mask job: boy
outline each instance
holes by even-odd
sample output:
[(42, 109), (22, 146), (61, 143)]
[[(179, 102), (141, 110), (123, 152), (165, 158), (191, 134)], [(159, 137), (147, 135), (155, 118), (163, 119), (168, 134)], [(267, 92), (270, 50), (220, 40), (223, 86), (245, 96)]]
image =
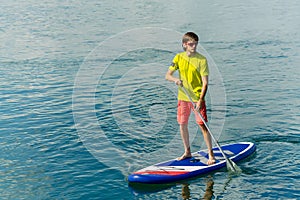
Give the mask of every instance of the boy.
[[(208, 76), (209, 72), (208, 70), (207, 61), (205, 57), (196, 51), (197, 46), (199, 38), (195, 33), (191, 32), (187, 32), (183, 37), (182, 41), (182, 45), (184, 52), (179, 53), (174, 57), (173, 62), (166, 74), (166, 79), (173, 82), (177, 85), (181, 87), (178, 87), (178, 101), (177, 120), (180, 127), (180, 131), (184, 146), (184, 154), (177, 160), (181, 160), (192, 157), (191, 153), (189, 141), (188, 122), (189, 117), (192, 109), (195, 112), (200, 112), (203, 117), (205, 121), (207, 121), (206, 106), (205, 101), (205, 97), (208, 87)], [(211, 137), (206, 128), (200, 117), (195, 113), (196, 122), (197, 122), (201, 130), (208, 149), (209, 159), (207, 163), (209, 165), (216, 163), (215, 158), (212, 150), (212, 146)], [(197, 107), (194, 109), (192, 104), (189, 99), (181, 88), (182, 87), (186, 88)], [(179, 72), (179, 78), (172, 76), (177, 69)]]

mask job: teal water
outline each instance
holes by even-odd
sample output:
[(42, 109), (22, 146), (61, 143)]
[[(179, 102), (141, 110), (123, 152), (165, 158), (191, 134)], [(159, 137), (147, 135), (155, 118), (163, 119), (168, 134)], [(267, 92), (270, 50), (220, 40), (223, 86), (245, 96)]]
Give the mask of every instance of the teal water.
[[(300, 72), (298, 68), (300, 64), (299, 15), (300, 3), (296, 1), (213, 1), (87, 1), (18, 1), (12, 2), (2, 2), (0, 6), (0, 92), (0, 199), (200, 199), (207, 195), (209, 199), (299, 199), (300, 120)], [(223, 170), (182, 182), (169, 185), (129, 188), (126, 178), (131, 172), (142, 167), (177, 156), (182, 153), (182, 146), (176, 121), (176, 86), (164, 80), (164, 75), (175, 53), (181, 50), (180, 37), (185, 31), (195, 31), (200, 37), (199, 50), (209, 57), (211, 73), (208, 99), (209, 125), (221, 144), (245, 141), (254, 142), (257, 146), (257, 151), (251, 158), (237, 164), (244, 171), (239, 176), (232, 176)], [(191, 120), (190, 126), (193, 151), (206, 147)]]

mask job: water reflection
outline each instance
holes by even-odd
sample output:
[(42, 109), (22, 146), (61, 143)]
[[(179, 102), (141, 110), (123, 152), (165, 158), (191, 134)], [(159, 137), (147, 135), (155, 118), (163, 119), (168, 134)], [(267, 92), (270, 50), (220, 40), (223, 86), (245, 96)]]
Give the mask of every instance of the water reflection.
[(182, 198), (185, 200), (190, 198), (191, 197), (190, 194), (189, 184), (183, 184), (182, 187)]
[[(203, 200), (211, 200), (213, 196), (214, 190), (213, 192), (213, 187), (214, 183), (212, 178), (209, 178), (206, 182), (206, 189), (204, 194), (202, 198), (200, 199)], [(189, 186), (189, 184), (182, 184), (182, 196), (183, 200), (186, 200), (191, 198), (191, 194)]]
[(145, 198), (145, 196), (151, 196), (151, 194), (156, 193), (157, 193), (158, 197), (160, 194), (158, 193), (162, 192), (163, 197), (171, 197), (168, 195), (174, 195), (174, 191), (173, 190), (178, 188), (177, 186), (181, 185), (181, 194), (179, 191), (177, 194), (182, 197), (183, 200), (194, 199), (195, 199), (195, 196), (199, 196), (201, 200), (211, 200), (214, 196), (213, 197), (214, 192), (213, 190), (214, 182), (211, 176), (209, 176), (205, 178), (205, 182), (206, 186), (204, 191), (202, 187), (194, 188), (193, 187), (193, 191), (191, 191), (190, 185), (194, 187), (195, 186), (196, 185), (191, 182), (178, 183), (162, 184), (151, 184), (131, 183), (129, 184), (129, 188), (135, 196), (144, 196), (141, 198)]

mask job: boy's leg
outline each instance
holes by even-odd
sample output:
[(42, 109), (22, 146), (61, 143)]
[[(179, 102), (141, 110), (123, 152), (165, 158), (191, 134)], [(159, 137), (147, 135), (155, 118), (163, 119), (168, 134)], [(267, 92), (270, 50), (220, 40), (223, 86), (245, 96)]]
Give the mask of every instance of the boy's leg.
[[(198, 111), (196, 111), (194, 110), (197, 123), (198, 123), (203, 135), (203, 137), (208, 149), (209, 159), (207, 163), (209, 165), (214, 164), (216, 162), (215, 159), (212, 149), (212, 145), (211, 136), (204, 124), (202, 120), (199, 116)], [(207, 122), (207, 117), (206, 106), (205, 101), (203, 101), (201, 107), (200, 113), (203, 119)]]
[(191, 153), (189, 139), (188, 124), (189, 116), (191, 112), (191, 107), (192, 107), (190, 102), (183, 101), (179, 101), (178, 103), (177, 118), (178, 123), (180, 126), (180, 132), (184, 147), (184, 153), (180, 158), (179, 156), (178, 160), (183, 160), (183, 159), (191, 157)]
[(207, 162), (208, 165), (214, 164), (216, 162), (215, 159), (214, 154), (212, 150), (212, 143), (210, 134), (209, 134), (207, 129), (204, 124), (201, 125), (199, 124), (200, 127), (203, 135), (203, 137), (208, 149), (209, 160)]
[(189, 135), (188, 128), (188, 124), (181, 124), (180, 127), (180, 132), (184, 147), (184, 151), (185, 150), (183, 155), (176, 160), (182, 160), (186, 158), (188, 158), (192, 156), (191, 153), (189, 141)]

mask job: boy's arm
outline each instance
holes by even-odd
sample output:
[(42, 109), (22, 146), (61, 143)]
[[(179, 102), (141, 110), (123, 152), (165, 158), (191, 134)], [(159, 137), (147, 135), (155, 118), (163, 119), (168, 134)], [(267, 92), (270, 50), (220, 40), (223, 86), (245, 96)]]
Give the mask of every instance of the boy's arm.
[(205, 96), (208, 88), (208, 76), (202, 76), (202, 88), (200, 97), (199, 101), (203, 101), (205, 100)]
[(175, 71), (169, 69), (166, 74), (165, 76), (166, 80), (173, 82), (175, 82), (176, 85), (178, 85), (182, 86), (182, 81), (179, 79), (173, 76), (173, 74)]
[(199, 100), (196, 105), (196, 109), (199, 110), (201, 109), (202, 102), (205, 101), (205, 96), (207, 92), (208, 86), (208, 76), (202, 76), (202, 87), (201, 94)]

